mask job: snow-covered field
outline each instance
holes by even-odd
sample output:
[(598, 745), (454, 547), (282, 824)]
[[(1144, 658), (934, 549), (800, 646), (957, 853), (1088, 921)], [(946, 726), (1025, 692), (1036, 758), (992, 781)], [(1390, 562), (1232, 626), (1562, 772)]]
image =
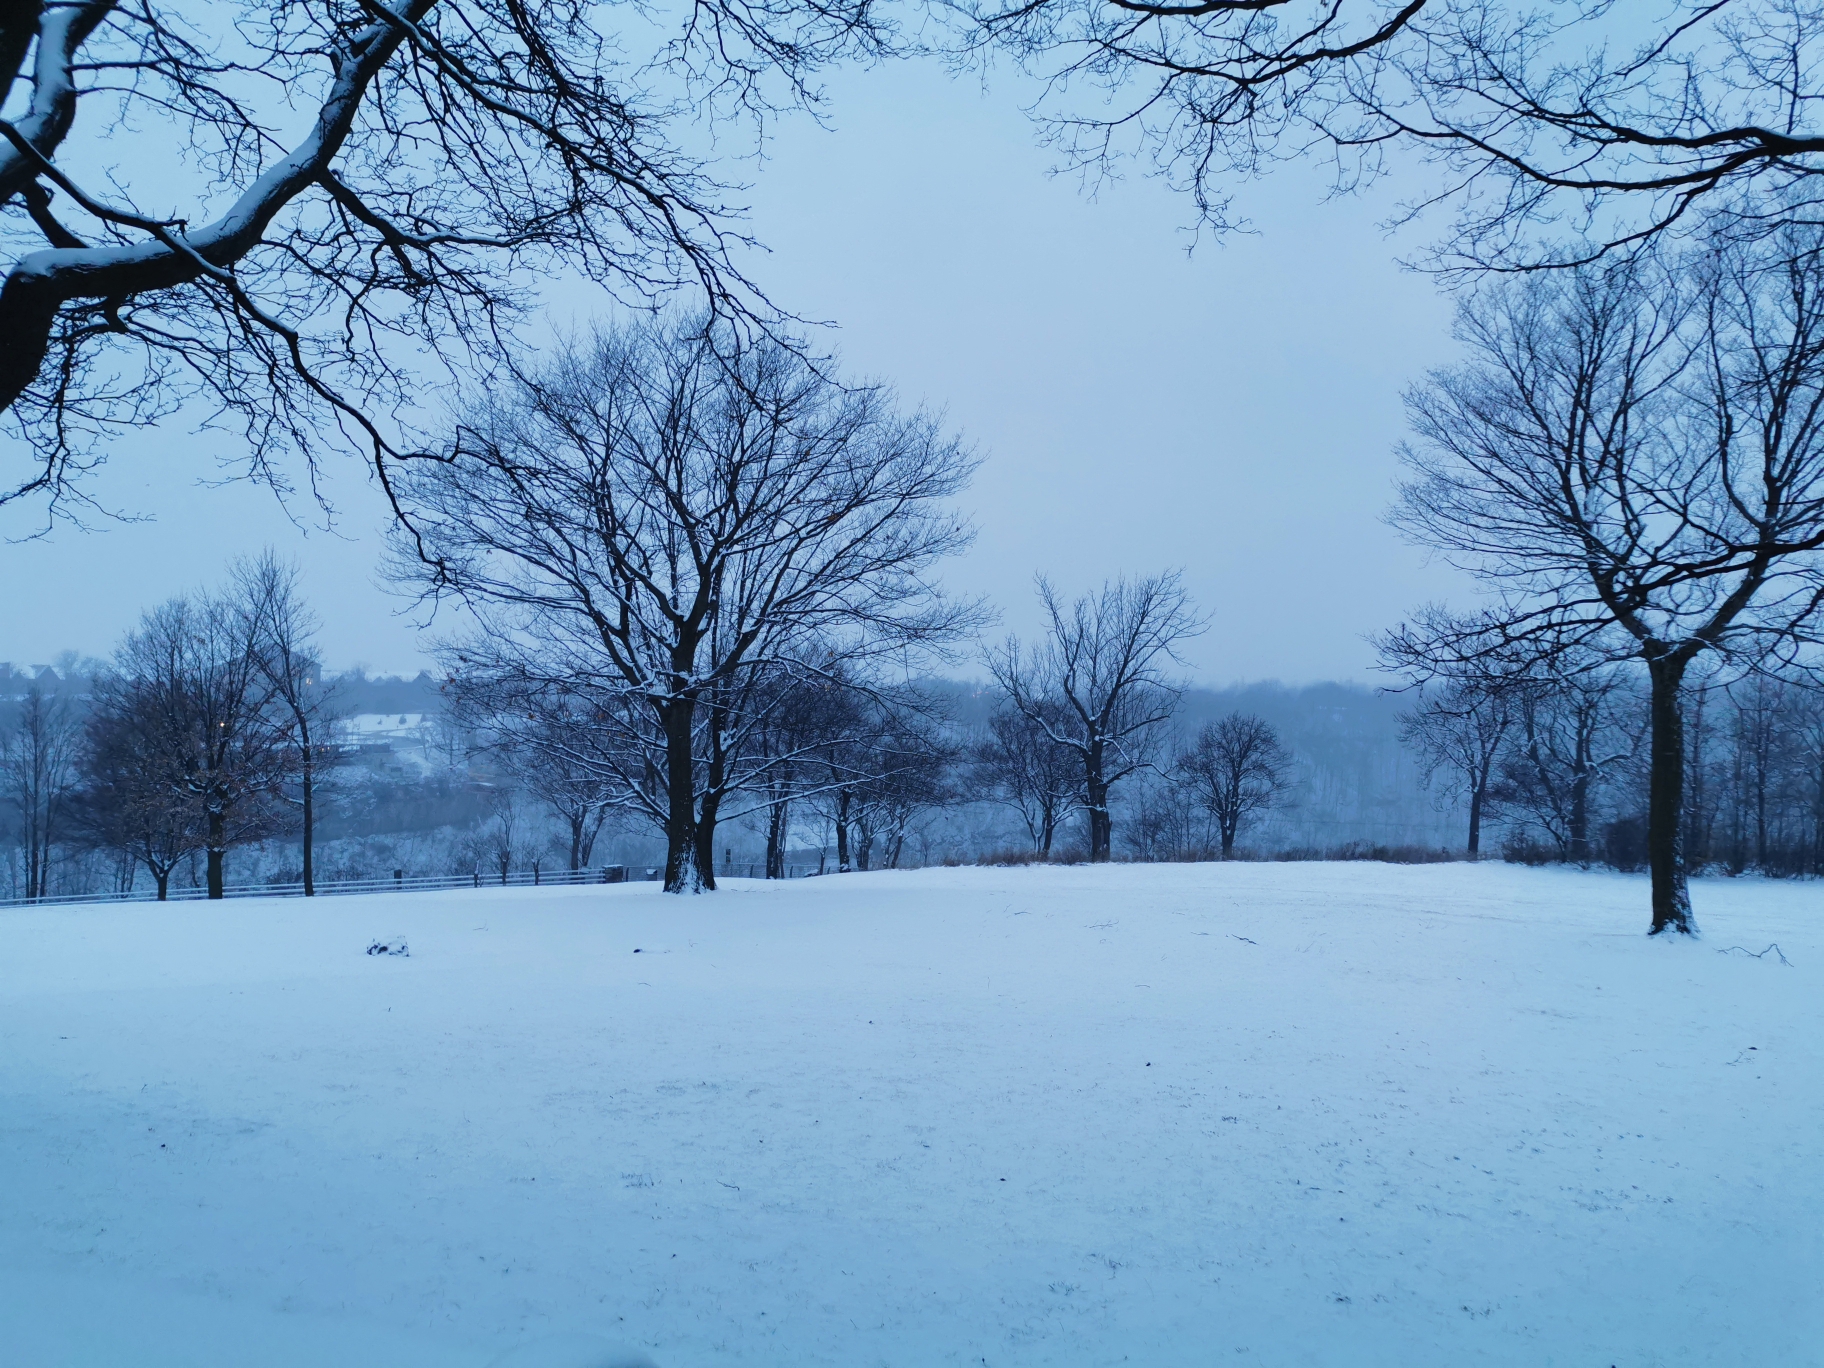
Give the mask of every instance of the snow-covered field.
[[(1240, 865), (859, 874), (669, 900), (646, 885), (0, 913), (0, 1362), (25, 1368), (475, 1368), (546, 1334), (590, 1334), (643, 1349), (663, 1368), (837, 1365), (1803, 1365), (1824, 1363), (1824, 895), (1817, 884), (1700, 883), (1697, 943), (1649, 942), (1641, 879), (1500, 866)], [(389, 936), (409, 941), (408, 959), (363, 953)]]

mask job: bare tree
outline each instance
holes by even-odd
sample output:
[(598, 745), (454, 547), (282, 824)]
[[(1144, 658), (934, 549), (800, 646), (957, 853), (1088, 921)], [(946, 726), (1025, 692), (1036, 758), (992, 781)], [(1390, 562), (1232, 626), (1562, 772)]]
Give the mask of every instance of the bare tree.
[[(225, 854), (233, 845), (267, 835), (276, 827), (273, 799), (287, 769), (285, 730), (272, 724), (266, 683), (247, 617), (223, 598), (177, 598), (147, 613), (116, 654), (112, 679), (103, 686), (116, 712), (147, 727), (153, 765), (162, 766), (166, 800), (173, 807), (195, 806), (202, 827), (208, 897), (223, 897)], [(161, 827), (175, 831), (179, 823), (166, 819)]]
[(333, 686), (325, 677), (314, 639), (321, 623), (302, 598), (299, 572), (269, 549), (258, 558), (238, 562), (231, 573), (239, 610), (246, 618), (246, 629), (271, 707), (280, 714), (279, 725), (287, 740), (298, 783), (303, 893), (307, 897), (315, 894), (314, 856), (316, 779), (320, 768), (335, 757), (327, 742), (335, 706)]
[(1455, 681), (1402, 716), (1401, 740), (1420, 754), (1424, 779), (1429, 784), (1441, 770), (1455, 780), (1452, 791), (1467, 798), (1467, 853), (1472, 857), (1479, 855), (1483, 821), (1491, 814), (1495, 768), (1512, 728), (1518, 700), (1516, 688), (1486, 681)]
[(483, 676), (457, 675), (447, 685), (458, 712), (476, 733), (488, 737), (482, 748), (493, 756), (518, 787), (544, 805), (563, 823), (568, 837), (568, 867), (573, 873), (588, 866), (596, 840), (612, 812), (619, 808), (613, 774), (616, 759), (607, 752), (616, 734), (577, 699), (540, 690), (528, 691), (499, 688), (499, 681)]
[(801, 764), (800, 795), (823, 820), (835, 847), (837, 873), (855, 870), (863, 794), (882, 773), (883, 761), (878, 744), (891, 725), (880, 702), (862, 689), (850, 687), (847, 678), (837, 678), (824, 694)]
[(487, 807), (488, 817), (478, 837), (482, 851), (492, 864), (501, 884), (507, 885), (519, 851), (523, 812), (516, 790), (509, 786), (497, 788), (489, 795)]
[(1614, 669), (1569, 670), (1525, 683), (1517, 688), (1509, 745), (1498, 766), (1495, 792), (1500, 806), (1540, 832), (1556, 846), (1562, 858), (1582, 864), (1592, 859), (1592, 825), (1599, 791), (1637, 751), (1641, 728), (1635, 723), (1639, 700)]
[(1645, 665), (1651, 721), (1648, 839), (1654, 933), (1693, 931), (1682, 841), (1686, 788), (1682, 693), (1692, 663), (1708, 653), (1752, 668), (1801, 648), (1824, 601), (1824, 267), (1814, 232), (1793, 230), (1750, 244), (1722, 241), (1697, 257), (1532, 278), (1487, 290), (1463, 306), (1458, 331), (1472, 358), (1413, 392), (1410, 403), (1419, 443), (1394, 521), (1499, 591), (1501, 605), (1467, 626), (1444, 619), (1410, 625), (1390, 638), (1392, 652), (1409, 663), (1474, 661), (1517, 644), (1549, 654), (1570, 648)]
[(118, 852), (145, 866), (154, 881), (157, 901), (167, 900), (171, 872), (207, 843), (208, 831), (200, 805), (180, 786), (170, 734), (171, 714), (159, 692), (139, 681), (110, 671), (96, 678), (94, 700), (86, 724), (82, 764), (84, 785), (77, 813), (79, 838), (92, 847)]
[(79, 783), (82, 722), (71, 695), (64, 689), (47, 692), (41, 680), (29, 686), (10, 725), (0, 732), (0, 797), (16, 814), (25, 870), (24, 897), (33, 900), (47, 896), (54, 848), (63, 835), (71, 800)]
[(0, 221), (11, 255), (0, 297), (0, 400), (35, 445), (37, 467), (12, 488), (69, 495), (68, 480), (106, 451), (106, 436), (166, 415), (191, 398), (242, 427), (255, 471), (278, 480), (272, 458), (287, 446), (308, 455), (340, 431), (370, 450), (385, 482), (388, 457), (417, 449), (412, 420), (426, 395), (498, 360), (518, 321), (535, 303), (524, 282), (570, 274), (643, 299), (685, 282), (734, 315), (765, 317), (765, 305), (731, 262), (724, 191), (667, 131), (681, 117), (762, 119), (775, 107), (815, 101), (810, 74), (840, 53), (877, 48), (883, 36), (863, 0), (831, 4), (701, 0), (669, 36), (646, 15), (623, 35), (655, 46), (644, 65), (599, 26), (612, 12), (574, 0), (524, 0), (507, 6), (460, 0), (265, 0), (229, 8), (90, 0), (23, 0), (0, 11), (0, 64), (19, 100), (0, 128)]
[(1794, 690), (1785, 680), (1758, 673), (1733, 682), (1727, 689), (1733, 720), (1730, 735), (1733, 866), (1738, 872), (1749, 866), (1768, 871), (1781, 802), (1795, 756)]
[(1803, 818), (1807, 856), (1803, 868), (1815, 875), (1824, 873), (1824, 690), (1810, 689), (1795, 711), (1795, 797)]
[(1231, 857), (1239, 828), (1245, 819), (1279, 804), (1290, 789), (1292, 758), (1272, 725), (1259, 716), (1234, 712), (1200, 729), (1189, 748), (1180, 753), (1174, 765), (1174, 775), (1216, 823), (1223, 859)]
[(1079, 756), (1054, 741), (1047, 727), (1015, 708), (998, 708), (989, 720), (988, 734), (972, 751), (973, 770), (987, 795), (1018, 812), (1038, 855), (1050, 857), (1058, 826), (1078, 807), (1082, 791), (1083, 769)]
[(825, 676), (812, 669), (794, 666), (775, 668), (757, 673), (747, 712), (758, 722), (749, 732), (751, 788), (763, 805), (766, 818), (765, 878), (786, 878), (786, 853), (792, 831), (794, 806), (820, 792), (826, 747), (860, 731), (860, 707), (866, 696), (852, 688), (844, 672)]
[(596, 842), (615, 807), (607, 793), (602, 770), (598, 767), (564, 763), (565, 750), (555, 747), (531, 755), (530, 762), (514, 770), (524, 784), (564, 823), (568, 838), (568, 867), (573, 873), (589, 866)]
[[(1229, 228), (1232, 186), (1280, 162), (1328, 154), (1342, 189), (1376, 179), (1401, 150), (1434, 164), (1440, 178), (1406, 213), (1444, 204), (1457, 210), (1440, 261), (1470, 267), (1583, 261), (1649, 239), (1709, 210), (1750, 229), (1815, 217), (1824, 153), (1824, 126), (1817, 122), (1824, 16), (1814, 5), (1762, 0), (1670, 7), (1655, 17), (1583, 0), (1546, 9), (1492, 0), (959, 0), (966, 50), (1008, 50), (1046, 83), (1038, 110), (1071, 166), (1092, 171), (1129, 151), (1141, 152), (1194, 197), (1201, 218), (1219, 230)], [(1538, 240), (1547, 234), (1570, 238), (1554, 247)]]
[(666, 888), (677, 893), (714, 887), (713, 838), (727, 796), (755, 789), (754, 765), (781, 762), (754, 744), (769, 670), (829, 679), (875, 658), (931, 649), (973, 627), (980, 614), (941, 595), (926, 572), (969, 541), (968, 529), (948, 506), (975, 462), (926, 415), (900, 416), (882, 387), (842, 388), (798, 351), (771, 340), (747, 345), (730, 328), (678, 319), (599, 333), (471, 416), (443, 461), (415, 468), (401, 488), (421, 538), (400, 557), (401, 575), (431, 593), (459, 595), (484, 629), (456, 649), (456, 666), (582, 701), (627, 729), (612, 769), (625, 803), (663, 826), (668, 844)]
[(1109, 802), (1112, 787), (1151, 762), (1162, 728), (1171, 718), (1183, 689), (1167, 677), (1166, 665), (1177, 661), (1176, 646), (1205, 628), (1191, 608), (1177, 572), (1131, 580), (1117, 579), (1065, 606), (1045, 577), (1039, 576), (1036, 587), (1050, 627), (1045, 642), (1028, 653), (1015, 636), (985, 659), (1012, 707), (1077, 757), (1082, 769), (1082, 802), (1088, 817), (1090, 860), (1110, 859), (1112, 826)]
[(907, 837), (916, 822), (953, 801), (952, 773), (958, 752), (928, 708), (875, 705), (876, 730), (868, 739), (868, 777), (856, 788), (851, 817), (856, 836), (855, 867), (863, 871), (876, 867), (898, 869)]

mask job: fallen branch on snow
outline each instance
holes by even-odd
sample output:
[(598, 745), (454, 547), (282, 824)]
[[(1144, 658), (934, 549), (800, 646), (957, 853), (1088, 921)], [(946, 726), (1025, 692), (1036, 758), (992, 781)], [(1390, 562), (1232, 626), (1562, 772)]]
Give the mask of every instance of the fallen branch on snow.
[(1740, 953), (1758, 959), (1765, 957), (1769, 952), (1775, 954), (1781, 964), (1791, 967), (1791, 963), (1784, 955), (1777, 943), (1771, 943), (1762, 952), (1752, 952), (1741, 946), (1733, 946), (1717, 951), (1722, 954), (1735, 953)]

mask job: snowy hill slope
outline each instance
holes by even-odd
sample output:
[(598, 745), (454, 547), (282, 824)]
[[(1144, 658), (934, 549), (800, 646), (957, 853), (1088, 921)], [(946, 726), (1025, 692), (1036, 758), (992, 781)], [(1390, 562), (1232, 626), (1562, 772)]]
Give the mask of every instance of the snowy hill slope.
[[(1500, 867), (1325, 864), (928, 871), (747, 885), (690, 901), (635, 886), (24, 911), (0, 919), (0, 1319), (18, 1365), (472, 1367), (541, 1334), (589, 1333), (645, 1349), (664, 1368), (734, 1365), (1823, 1364), (1824, 892), (1814, 885), (1699, 883), (1700, 942), (1648, 942), (1642, 880)], [(406, 939), (410, 957), (365, 955), (374, 939)]]

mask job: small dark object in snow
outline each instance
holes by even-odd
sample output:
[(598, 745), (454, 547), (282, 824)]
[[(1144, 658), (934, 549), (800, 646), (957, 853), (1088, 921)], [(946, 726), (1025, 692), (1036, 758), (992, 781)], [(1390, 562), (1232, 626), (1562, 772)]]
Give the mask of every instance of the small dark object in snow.
[(407, 943), (403, 940), (385, 942), (375, 941), (368, 946), (366, 952), (370, 956), (386, 956), (409, 957), (409, 949)]
[(1257, 945), (1258, 943), (1252, 939), (1244, 936), (1236, 935), (1230, 932), (1230, 938), (1252, 945)]
[(633, 951), (633, 953), (642, 953), (642, 949), (636, 947)]
[(1150, 1062), (1151, 1061), (1147, 1062), (1145, 1066), (1148, 1067), (1152, 1067)]

